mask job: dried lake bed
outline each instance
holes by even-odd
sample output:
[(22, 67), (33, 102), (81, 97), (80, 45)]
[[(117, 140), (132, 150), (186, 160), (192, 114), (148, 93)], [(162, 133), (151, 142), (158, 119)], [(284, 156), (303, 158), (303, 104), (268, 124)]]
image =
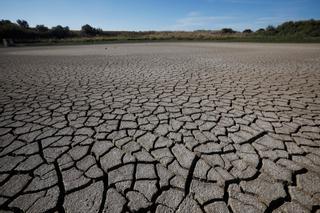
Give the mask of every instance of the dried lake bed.
[(320, 44), (199, 43), (190, 43), (154, 43), (8, 48), (0, 48), (0, 211), (17, 212), (149, 212), (320, 212)]

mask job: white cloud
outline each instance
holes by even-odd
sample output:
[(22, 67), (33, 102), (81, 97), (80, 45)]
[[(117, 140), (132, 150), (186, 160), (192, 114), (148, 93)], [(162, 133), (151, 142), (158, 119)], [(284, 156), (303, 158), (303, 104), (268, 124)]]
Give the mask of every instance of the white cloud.
[(206, 26), (209, 24), (213, 24), (215, 22), (227, 20), (231, 19), (234, 17), (224, 16), (194, 16), (192, 17), (188, 17), (177, 20), (177, 25), (180, 26), (197, 26), (201, 27)]

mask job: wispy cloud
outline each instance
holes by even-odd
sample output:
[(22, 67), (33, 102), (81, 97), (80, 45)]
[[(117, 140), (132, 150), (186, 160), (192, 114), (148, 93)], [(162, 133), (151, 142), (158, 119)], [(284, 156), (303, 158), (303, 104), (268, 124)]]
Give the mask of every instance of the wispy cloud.
[(180, 26), (197, 26), (201, 27), (206, 26), (215, 22), (226, 20), (229, 20), (233, 18), (234, 17), (226, 16), (190, 16), (192, 17), (187, 17), (177, 20), (177, 25)]
[(189, 12), (187, 16), (191, 17), (198, 16), (201, 14), (199, 11), (192, 11), (190, 12)]
[(278, 24), (282, 22), (284, 22), (290, 20), (290, 18), (289, 17), (279, 16), (274, 16), (270, 17), (261, 17), (256, 19), (255, 23), (258, 24), (276, 24), (274, 23)]
[(195, 11), (193, 11), (189, 13), (184, 17), (177, 20), (176, 19), (176, 23), (172, 26), (172, 28), (177, 29), (190, 30), (194, 29), (198, 29), (211, 26), (218, 25), (223, 22), (234, 19), (236, 17), (228, 16), (207, 16), (203, 15), (199, 12)]

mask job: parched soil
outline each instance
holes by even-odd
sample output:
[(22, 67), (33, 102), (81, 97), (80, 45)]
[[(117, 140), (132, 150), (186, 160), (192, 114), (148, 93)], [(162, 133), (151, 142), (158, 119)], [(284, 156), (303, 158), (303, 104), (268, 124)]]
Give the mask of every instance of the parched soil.
[(123, 44), (84, 46), (16, 48), (0, 49), (0, 211), (17, 212), (176, 212), (320, 212), (320, 44), (192, 43), (153, 43), (148, 44)]

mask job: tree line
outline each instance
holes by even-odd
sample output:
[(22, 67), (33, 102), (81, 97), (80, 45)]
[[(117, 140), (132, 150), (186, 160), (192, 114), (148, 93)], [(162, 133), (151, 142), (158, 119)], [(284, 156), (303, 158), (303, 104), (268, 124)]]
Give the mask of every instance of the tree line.
[[(246, 29), (241, 33), (248, 34), (254, 33), (256, 34), (265, 35), (292, 36), (301, 36), (316, 37), (320, 37), (320, 20), (316, 20), (310, 19), (312, 20), (300, 21), (291, 21), (285, 22), (281, 24), (276, 27), (270, 25), (265, 28), (261, 28), (254, 32), (250, 29)], [(238, 33), (230, 28), (223, 28), (221, 31), (224, 33)]]
[[(0, 39), (26, 40), (49, 39), (59, 39), (77, 37), (111, 36), (115, 36), (124, 35), (129, 37), (132, 36), (138, 36), (156, 33), (155, 31), (141, 32), (121, 32), (103, 31), (102, 29), (93, 27), (88, 24), (82, 26), (80, 31), (70, 30), (68, 26), (63, 26), (59, 25), (49, 28), (44, 25), (37, 25), (34, 27), (30, 27), (27, 21), (18, 19), (15, 23), (8, 20), (0, 20)], [(315, 20), (311, 20), (301, 21), (289, 21), (279, 25), (277, 27), (271, 26), (254, 31), (250, 29), (246, 29), (242, 32), (238, 32), (230, 28), (224, 28), (217, 32), (215, 31), (207, 31), (210, 32), (214, 32), (224, 34), (232, 34), (241, 33), (247, 35), (285, 36), (299, 36), (316, 37), (320, 37), (320, 20)]]
[(80, 33), (78, 31), (74, 31), (70, 30), (68, 26), (63, 26), (59, 25), (49, 28), (44, 25), (37, 25), (34, 27), (30, 27), (27, 21), (18, 19), (16, 23), (14, 23), (9, 20), (0, 20), (0, 37), (1, 39), (5, 38), (10, 39), (34, 39), (51, 38), (58, 39), (74, 37), (83, 36), (91, 36), (104, 35), (103, 30), (99, 28), (95, 28), (87, 24), (82, 26)]

